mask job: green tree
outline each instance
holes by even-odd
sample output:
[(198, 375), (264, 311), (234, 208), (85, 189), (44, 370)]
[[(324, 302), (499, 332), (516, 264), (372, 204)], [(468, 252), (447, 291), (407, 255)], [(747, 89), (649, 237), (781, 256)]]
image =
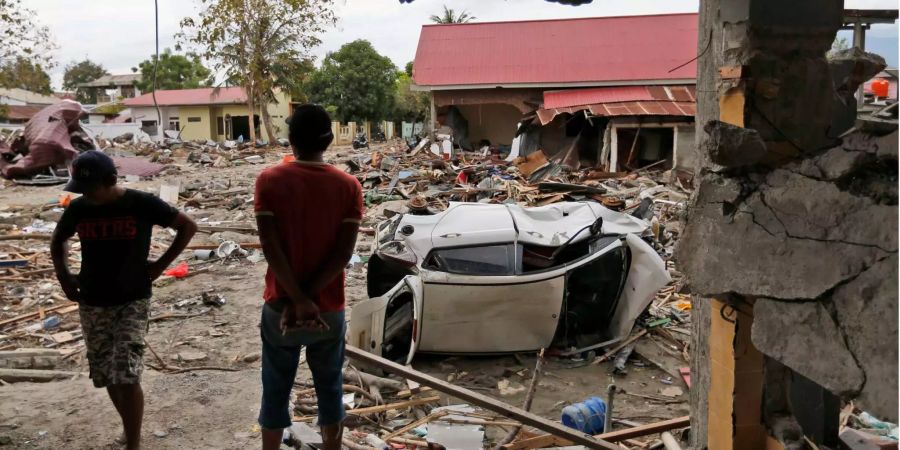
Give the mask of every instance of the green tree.
[(158, 66), (155, 64), (157, 59), (155, 54), (148, 59), (140, 63), (138, 67), (132, 68), (132, 72), (141, 72), (141, 81), (134, 83), (141, 92), (153, 92), (154, 65), (156, 67), (156, 87), (161, 90), (174, 89), (186, 89), (210, 86), (214, 80), (210, 70), (203, 66), (198, 55), (191, 53), (184, 55), (174, 54), (167, 48), (160, 54)]
[(64, 68), (63, 83), (64, 90), (74, 91), (76, 96), (76, 100), (83, 103), (96, 103), (97, 99), (97, 93), (96, 89), (78, 87), (79, 84), (90, 82), (109, 74), (103, 66), (88, 59), (78, 62), (72, 61)]
[(45, 72), (40, 63), (36, 63), (31, 60), (21, 56), (17, 56), (15, 60), (7, 63), (0, 66), (0, 86), (10, 88), (19, 88), (35, 92), (46, 95), (52, 94), (52, 92), (49, 75)]
[(342, 46), (337, 52), (330, 52), (323, 60), (322, 67), (312, 75), (308, 90), (311, 101), (333, 106), (338, 119), (342, 121), (381, 120), (392, 113), (396, 87), (397, 69), (390, 59), (379, 54), (367, 40), (357, 40)]
[[(395, 98), (395, 109), (394, 118), (397, 119), (417, 122), (425, 120), (430, 110), (430, 98), (426, 92), (412, 90), (413, 81), (407, 71), (398, 73), (396, 85)], [(411, 68), (409, 63), (406, 68)]]
[(454, 9), (450, 9), (445, 5), (443, 5), (443, 13), (440, 15), (431, 15), (430, 20), (434, 23), (443, 24), (466, 23), (476, 19), (476, 17), (469, 14), (466, 10), (462, 10), (457, 14)]
[(413, 61), (409, 61), (405, 66), (405, 73), (411, 78), (413, 75)]
[[(213, 63), (213, 70), (224, 72), (226, 78), (243, 87), (247, 94), (247, 104), (251, 118), (260, 104), (263, 122), (270, 140), (274, 140), (276, 136), (266, 105), (277, 100), (277, 90), (292, 92), (302, 88), (304, 76), (297, 76), (309, 72), (309, 50), (320, 43), (319, 35), (336, 21), (333, 9), (333, 0), (199, 0), (201, 11), (198, 17), (185, 17), (181, 22), (182, 31), (178, 34), (179, 42), (198, 47), (200, 56)], [(255, 127), (250, 127), (250, 138), (256, 140)]]
[(36, 12), (21, 5), (23, 0), (0, 0), (0, 65), (11, 64), (21, 57), (35, 65), (39, 65), (46, 69), (54, 66), (52, 52), (56, 47), (49, 29), (38, 22)]

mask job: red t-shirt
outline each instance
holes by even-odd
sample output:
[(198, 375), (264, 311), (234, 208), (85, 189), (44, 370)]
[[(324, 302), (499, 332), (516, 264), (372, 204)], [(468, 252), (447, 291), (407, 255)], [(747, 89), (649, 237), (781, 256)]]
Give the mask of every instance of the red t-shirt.
[[(361, 185), (356, 178), (328, 164), (297, 161), (280, 164), (262, 171), (257, 180), (255, 191), (255, 215), (274, 215), (280, 240), (290, 264), (299, 280), (307, 280), (333, 252), (340, 225), (345, 222), (360, 222), (364, 213)], [(322, 312), (343, 311), (345, 302), (344, 293), (344, 272), (323, 289), (315, 300)], [(263, 296), (266, 302), (288, 297), (277, 281), (274, 273), (270, 267), (265, 276), (266, 285)]]

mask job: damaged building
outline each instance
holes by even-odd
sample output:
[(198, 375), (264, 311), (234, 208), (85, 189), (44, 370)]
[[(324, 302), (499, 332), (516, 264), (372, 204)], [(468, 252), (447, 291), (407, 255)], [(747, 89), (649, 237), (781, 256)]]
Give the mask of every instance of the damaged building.
[[(863, 51), (862, 38), (857, 34), (856, 47), (826, 55), (842, 25), (876, 14), (847, 14), (840, 0), (782, 2), (767, 0), (732, 2), (712, 0), (701, 3), (699, 35), (697, 141), (701, 168), (676, 258), (694, 296), (692, 348), (692, 448), (757, 449), (845, 448), (849, 439), (841, 433), (843, 410), (857, 408), (881, 420), (897, 422), (898, 249), (897, 216), (897, 106), (863, 105), (862, 85), (885, 68), (884, 58)], [(891, 22), (897, 19), (897, 11), (890, 11)]]
[(412, 72), (416, 88), (431, 93), (434, 129), (450, 129), (455, 147), (473, 151), (489, 147), (511, 159), (541, 151), (549, 158), (574, 168), (599, 167), (611, 172), (639, 169), (653, 164), (693, 174), (695, 165), (694, 136), (697, 13), (526, 21), (423, 25)]

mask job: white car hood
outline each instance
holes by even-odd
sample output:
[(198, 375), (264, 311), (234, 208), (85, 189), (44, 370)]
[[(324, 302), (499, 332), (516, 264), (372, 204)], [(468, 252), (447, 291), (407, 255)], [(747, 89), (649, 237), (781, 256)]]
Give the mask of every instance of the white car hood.
[[(602, 233), (607, 234), (641, 234), (649, 228), (649, 223), (630, 215), (610, 210), (595, 202), (563, 202), (541, 207), (522, 207), (517, 205), (452, 202), (444, 212), (427, 216), (405, 215), (401, 217), (396, 238), (404, 240), (408, 246), (418, 257), (420, 262), (434, 248), (452, 247), (517, 242), (530, 245), (557, 247), (575, 236), (573, 243), (588, 238), (590, 234), (586, 231), (578, 232), (594, 223), (599, 216), (603, 218)], [(415, 230), (407, 236), (398, 231), (408, 224)]]

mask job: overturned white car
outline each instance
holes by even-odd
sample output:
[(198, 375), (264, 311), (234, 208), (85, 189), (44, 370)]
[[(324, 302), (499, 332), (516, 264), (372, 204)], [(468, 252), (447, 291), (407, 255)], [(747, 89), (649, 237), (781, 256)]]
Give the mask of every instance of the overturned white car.
[(606, 208), (595, 202), (572, 202), (532, 208), (499, 204), (451, 203), (447, 210), (437, 215), (397, 215), (377, 226), (375, 250), (369, 261), (368, 284), (370, 298), (352, 307), (348, 343), (401, 363), (409, 363), (416, 352), (449, 353), (497, 353), (530, 351), (553, 346), (575, 352), (624, 339), (658, 290), (670, 281), (663, 259), (640, 236), (648, 230), (649, 222)]

